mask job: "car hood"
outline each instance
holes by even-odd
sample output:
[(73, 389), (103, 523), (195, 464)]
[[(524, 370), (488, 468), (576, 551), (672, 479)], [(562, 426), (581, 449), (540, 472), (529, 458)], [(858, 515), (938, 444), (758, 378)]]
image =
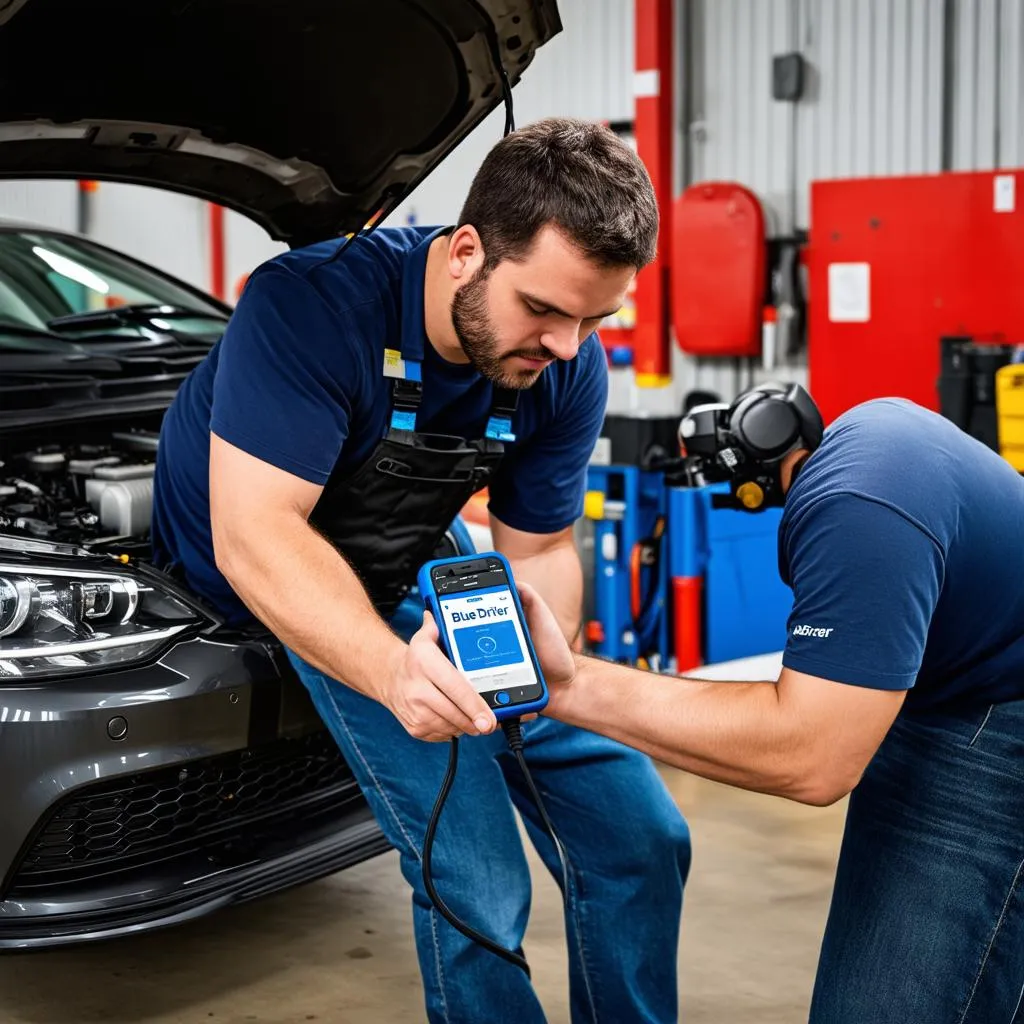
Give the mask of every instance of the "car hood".
[(540, 46), (562, 29), (555, 0), (107, 0), (74, 4), (61, 0), (0, 0), (0, 177), (115, 180), (164, 187), (213, 201), (247, 214), (275, 238), (294, 246), (356, 230), (424, 178), (502, 99), (500, 64), (513, 86)]

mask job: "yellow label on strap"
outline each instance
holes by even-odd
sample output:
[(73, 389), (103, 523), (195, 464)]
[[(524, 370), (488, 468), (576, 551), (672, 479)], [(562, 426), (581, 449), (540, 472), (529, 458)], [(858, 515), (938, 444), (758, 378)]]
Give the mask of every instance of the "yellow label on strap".
[(406, 364), (399, 350), (385, 348), (384, 352), (383, 371), (383, 376), (401, 379), (406, 379)]

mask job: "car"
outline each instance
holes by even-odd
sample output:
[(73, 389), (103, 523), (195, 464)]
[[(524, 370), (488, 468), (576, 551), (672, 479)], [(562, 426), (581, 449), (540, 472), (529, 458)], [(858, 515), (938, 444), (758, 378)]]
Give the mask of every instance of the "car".
[[(23, 224), (0, 224), (0, 778), (0, 949), (54, 946), (134, 933), (170, 925), (335, 872), (388, 849), (346, 764), (318, 718), (275, 638), (261, 627), (231, 629), (175, 575), (152, 565), (148, 533), (161, 419), (182, 380), (219, 340), (232, 310), (206, 293), (87, 238)], [(553, 0), (380, 0), (327, 4), (304, 0), (183, 4), (175, 0), (59, 5), (53, 0), (14, 0), (0, 7), (0, 176), (114, 180), (174, 189), (242, 211), (290, 246), (358, 232), (401, 199), (504, 99), (542, 45), (561, 29)], [(458, 522), (446, 537), (447, 553), (471, 548)], [(41, 52), (53, 73), (38, 74)]]

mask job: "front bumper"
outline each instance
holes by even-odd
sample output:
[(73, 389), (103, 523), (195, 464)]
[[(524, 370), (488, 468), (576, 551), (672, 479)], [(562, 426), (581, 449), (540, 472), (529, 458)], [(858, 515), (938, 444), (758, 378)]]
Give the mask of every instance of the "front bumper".
[(59, 945), (166, 926), (331, 873), (388, 849), (348, 768), (280, 651), (258, 639), (192, 639), (176, 645), (154, 666), (38, 686), (0, 687), (0, 775), (5, 781), (0, 801), (0, 949)]

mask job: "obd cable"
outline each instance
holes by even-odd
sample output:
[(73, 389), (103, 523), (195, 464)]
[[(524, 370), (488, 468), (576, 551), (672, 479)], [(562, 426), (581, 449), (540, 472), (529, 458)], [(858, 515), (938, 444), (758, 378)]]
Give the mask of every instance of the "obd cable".
[[(531, 972), (525, 957), (500, 945), (465, 923), (446, 905), (434, 886), (432, 875), (432, 850), (441, 813), (455, 779), (458, 762), (459, 738), (454, 736), (450, 742), (450, 751), (447, 771), (433, 809), (425, 835), (422, 859), (422, 869), (425, 888), (430, 900), (445, 919), (462, 934), (486, 949), (523, 970), (529, 979)], [(570, 896), (570, 882), (567, 854), (556, 833), (552, 822), (530, 772), (523, 751), (523, 740), (520, 719), (504, 720), (501, 724), (509, 746), (516, 758), (539, 814), (545, 830), (553, 841), (562, 871), (562, 883), (563, 899), (568, 907)]]

